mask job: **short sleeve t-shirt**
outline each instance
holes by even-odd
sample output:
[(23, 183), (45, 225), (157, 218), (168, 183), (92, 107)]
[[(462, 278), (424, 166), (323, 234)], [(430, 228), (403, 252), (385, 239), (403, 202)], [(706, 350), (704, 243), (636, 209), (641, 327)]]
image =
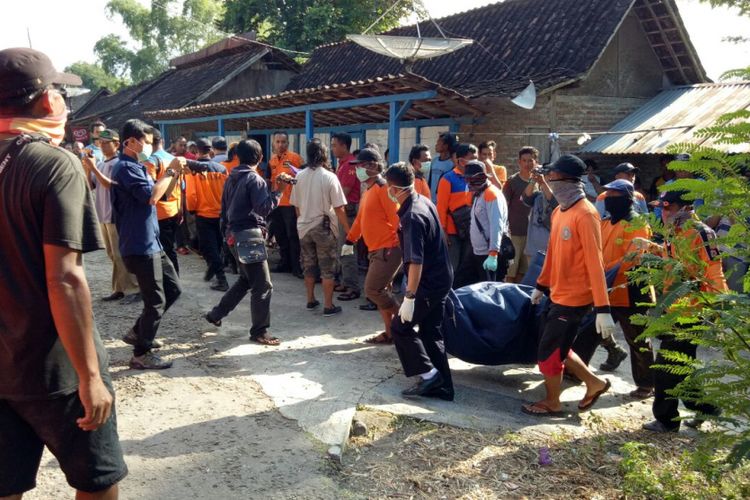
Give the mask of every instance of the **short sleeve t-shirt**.
[[(94, 186), (95, 204), (98, 217), (100, 223), (107, 224), (112, 223), (112, 210), (111, 189), (103, 185), (92, 172), (90, 177)], [(115, 157), (107, 161), (101, 162), (97, 167), (104, 176), (111, 179), (113, 167), (119, 158)]]
[(356, 158), (351, 154), (342, 160), (336, 173), (342, 187), (343, 188), (349, 188), (349, 192), (346, 196), (348, 203), (353, 204), (359, 203), (361, 198), (361, 183), (357, 177), (355, 166), (350, 163), (350, 161)]
[[(103, 248), (92, 194), (88, 187), (80, 161), (68, 152), (41, 142), (27, 144), (0, 175), (0, 254), (0, 346), (0, 399), (17, 400), (45, 399), (75, 392), (78, 386), (78, 378), (59, 338), (50, 307), (46, 282), (43, 245), (48, 244), (85, 252)], [(93, 334), (102, 373), (106, 374), (107, 356), (95, 328)], [(4, 157), (11, 140), (0, 141), (0, 157)]]
[(299, 209), (299, 215), (297, 222), (298, 235), (301, 240), (311, 229), (323, 222), (324, 217), (329, 216), (332, 225), (336, 224), (337, 219), (333, 208), (345, 206), (347, 201), (340, 183), (335, 174), (323, 167), (314, 168), (309, 167), (302, 170), (297, 176), (297, 183), (293, 187), (289, 203)]
[(517, 236), (522, 237), (527, 235), (530, 207), (524, 204), (521, 196), (528, 184), (517, 172), (503, 185), (503, 193), (506, 198), (508, 206), (508, 211), (509, 229), (511, 236)]

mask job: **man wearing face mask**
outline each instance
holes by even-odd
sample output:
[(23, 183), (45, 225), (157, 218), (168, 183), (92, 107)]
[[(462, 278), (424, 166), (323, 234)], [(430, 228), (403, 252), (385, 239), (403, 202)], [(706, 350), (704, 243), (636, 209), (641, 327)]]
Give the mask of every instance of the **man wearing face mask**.
[(118, 162), (113, 169), (113, 179), (112, 200), (114, 217), (119, 237), (119, 248), (127, 269), (136, 276), (144, 304), (143, 311), (129, 332), (123, 337), (123, 341), (134, 346), (130, 367), (134, 369), (163, 369), (171, 367), (172, 362), (164, 360), (151, 350), (161, 346), (155, 338), (162, 316), (181, 294), (181, 288), (175, 268), (164, 251), (159, 238), (159, 228), (155, 204), (167, 193), (172, 193), (186, 160), (180, 157), (173, 158), (160, 181), (154, 183), (144, 164), (152, 154), (153, 128), (139, 119), (131, 119), (124, 124), (121, 134), (121, 151)]
[(365, 292), (368, 299), (376, 304), (384, 322), (385, 330), (366, 342), (380, 344), (391, 342), (391, 323), (398, 310), (398, 306), (393, 297), (391, 284), (401, 265), (401, 253), (398, 243), (397, 231), (399, 223), (396, 204), (389, 199), (386, 182), (381, 174), (383, 170), (383, 160), (377, 150), (364, 147), (350, 163), (355, 166), (357, 179), (366, 186), (357, 215), (346, 237), (346, 241), (341, 255), (354, 254), (354, 244), (362, 237), (368, 249), (369, 266), (365, 281)]
[(95, 325), (82, 254), (103, 248), (93, 199), (78, 158), (58, 146), (64, 135), (67, 116), (62, 85), (82, 85), (79, 76), (57, 72), (46, 54), (27, 48), (0, 49), (0, 250), (0, 498), (20, 499), (25, 492), (33, 489), (45, 445), (56, 456), (69, 484), (77, 490), (77, 498), (116, 500), (119, 482), (127, 473), (117, 433), (114, 394), (108, 371), (108, 357)]
[(441, 178), (438, 186), (437, 203), (437, 210), (441, 224), (447, 235), (448, 247), (450, 261), (454, 271), (454, 288), (459, 288), (475, 281), (474, 271), (472, 265), (473, 259), (470, 236), (472, 195), (469, 190), (464, 175), (464, 168), (469, 161), (477, 159), (478, 151), (473, 144), (459, 144), (455, 153), (455, 161), (456, 167)]
[(428, 198), (431, 196), (429, 185), (427, 181), (430, 173), (432, 158), (428, 147), (421, 144), (416, 144), (410, 151), (408, 161), (414, 170), (415, 180), (415, 191), (419, 194)]
[(490, 182), (485, 163), (476, 160), (466, 163), (464, 176), (468, 183), (469, 190), (473, 195), (471, 229), (471, 244), (473, 251), (473, 268), (478, 281), (503, 281), (508, 268), (508, 256), (502, 254), (502, 242), (504, 234), (508, 239), (508, 212), (507, 203), (500, 189)]
[(610, 312), (602, 253), (600, 219), (595, 207), (586, 199), (582, 179), (587, 166), (575, 155), (562, 155), (550, 168), (548, 182), (559, 205), (552, 214), (552, 224), (547, 255), (531, 299), (532, 304), (540, 304), (545, 293), (549, 293), (550, 305), (539, 344), (537, 357), (540, 371), (544, 376), (546, 395), (542, 400), (522, 406), (522, 412), (536, 416), (558, 416), (563, 413), (560, 398), (563, 367), (586, 384), (586, 394), (577, 407), (581, 412), (590, 409), (611, 386), (611, 382), (594, 375), (572, 349), (580, 323), (593, 306), (596, 312), (596, 330), (603, 337), (611, 336), (616, 328)]
[(453, 279), (445, 238), (435, 207), (427, 198), (419, 195), (414, 190), (414, 175), (411, 166), (400, 163), (391, 166), (386, 173), (387, 187), (391, 201), (400, 204), (398, 215), (400, 224), (398, 234), (407, 280), (407, 284), (403, 302), (392, 323), (393, 339), (406, 376), (418, 376), (418, 381), (410, 388), (401, 393), (406, 397), (434, 397), (450, 401), (454, 399), (454, 391), (442, 333), (442, 326), (445, 304)]
[[(700, 290), (706, 292), (726, 292), (728, 289), (722, 268), (719, 249), (716, 244), (716, 235), (712, 229), (699, 220), (694, 210), (692, 201), (686, 199), (687, 191), (668, 191), (661, 194), (658, 202), (661, 213), (662, 221), (670, 234), (663, 246), (642, 238), (634, 238), (633, 243), (641, 249), (660, 255), (666, 255), (680, 262), (684, 268), (682, 278), (700, 282)], [(687, 377), (684, 375), (661, 370), (655, 377), (654, 398), (652, 409), (655, 420), (642, 426), (645, 430), (662, 433), (667, 432), (677, 432), (680, 427), (678, 400), (668, 393)], [(670, 351), (684, 354), (694, 359), (697, 355), (697, 345), (687, 340), (677, 338), (671, 335), (660, 337), (660, 348), (655, 361), (655, 365), (669, 365), (675, 363), (663, 356), (662, 351)], [(693, 428), (699, 428), (703, 422), (699, 415), (717, 415), (720, 409), (707, 404), (699, 404), (694, 401), (683, 400), (684, 405), (698, 414), (694, 419), (685, 420), (685, 424)], [(694, 326), (701, 321), (697, 316), (683, 318), (688, 322), (685, 328)], [(678, 238), (690, 242), (688, 249), (670, 241)], [(701, 260), (700, 265), (695, 264), (695, 255)], [(665, 284), (668, 291), (674, 284)]]

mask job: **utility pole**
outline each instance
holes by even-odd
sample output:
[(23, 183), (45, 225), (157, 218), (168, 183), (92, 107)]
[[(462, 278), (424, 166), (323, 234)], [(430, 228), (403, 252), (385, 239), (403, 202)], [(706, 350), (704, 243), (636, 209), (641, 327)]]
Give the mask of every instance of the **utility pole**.
[(29, 27), (27, 25), (27, 35), (29, 46), (29, 48), (33, 48), (31, 40), (30, 31)]

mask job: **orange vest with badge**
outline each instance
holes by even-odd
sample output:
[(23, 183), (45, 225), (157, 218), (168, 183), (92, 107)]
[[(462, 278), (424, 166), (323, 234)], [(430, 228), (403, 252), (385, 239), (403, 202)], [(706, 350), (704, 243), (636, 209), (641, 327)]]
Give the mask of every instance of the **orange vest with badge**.
[(611, 307), (632, 307), (627, 285), (628, 281), (626, 273), (632, 269), (634, 262), (630, 260), (625, 260), (625, 256), (638, 250), (631, 244), (635, 237), (650, 239), (652, 233), (648, 225), (634, 229), (630, 228), (631, 224), (624, 220), (619, 221), (613, 225), (610, 219), (606, 219), (601, 222), (602, 252), (605, 269), (610, 269), (619, 263), (620, 268), (616, 276), (611, 290), (609, 294), (609, 299)]
[(281, 155), (273, 154), (269, 161), (269, 165), (273, 190), (283, 192), (278, 206), (290, 206), (290, 200), (292, 185), (288, 184), (278, 183), (277, 178), (280, 174), (285, 173), (292, 177), (296, 177), (297, 171), (302, 167), (303, 161), (299, 155), (290, 151), (286, 151)]

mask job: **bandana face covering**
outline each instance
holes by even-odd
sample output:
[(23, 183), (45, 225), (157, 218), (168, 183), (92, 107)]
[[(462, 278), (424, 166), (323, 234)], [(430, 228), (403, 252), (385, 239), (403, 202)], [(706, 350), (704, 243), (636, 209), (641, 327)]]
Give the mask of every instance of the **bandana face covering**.
[(566, 210), (585, 196), (583, 184), (579, 179), (574, 181), (563, 179), (549, 181), (549, 185), (555, 198), (558, 202), (562, 210)]
[(621, 220), (628, 219), (631, 214), (632, 208), (632, 199), (627, 197), (621, 196), (623, 197), (605, 197), (604, 202), (605, 209), (610, 215), (612, 224), (615, 224)]
[(42, 135), (49, 138), (53, 145), (58, 146), (63, 140), (65, 133), (65, 126), (67, 118), (67, 111), (63, 97), (55, 92), (51, 93), (47, 92), (43, 98), (49, 99), (49, 106), (52, 110), (50, 115), (41, 118), (29, 117), (12, 117), (0, 116), (0, 134), (18, 135), (24, 133)]

